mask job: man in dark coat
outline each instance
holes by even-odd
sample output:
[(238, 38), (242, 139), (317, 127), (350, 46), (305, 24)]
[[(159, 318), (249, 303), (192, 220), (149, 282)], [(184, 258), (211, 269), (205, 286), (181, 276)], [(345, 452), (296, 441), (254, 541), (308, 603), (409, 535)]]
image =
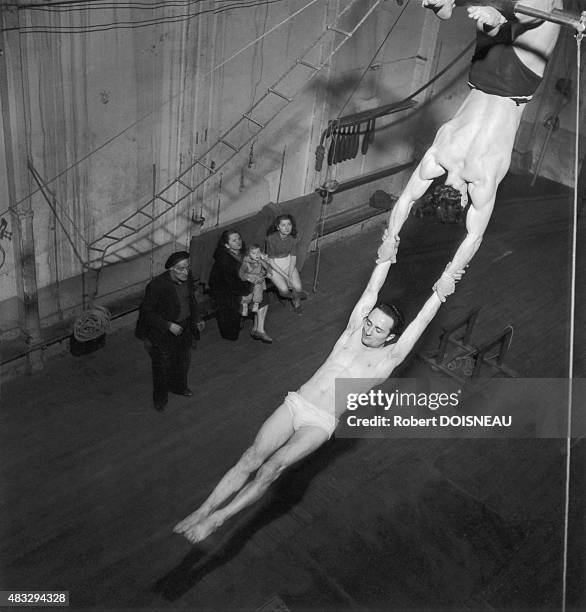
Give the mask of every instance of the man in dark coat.
[(169, 391), (179, 395), (191, 397), (193, 393), (186, 382), (191, 359), (191, 350), (195, 345), (204, 326), (194, 294), (194, 284), (189, 271), (189, 253), (181, 251), (172, 254), (165, 263), (166, 271), (148, 283), (141, 306), (135, 334), (137, 338), (144, 340), (152, 362), (153, 388), (153, 398), (155, 410), (163, 412), (167, 403)]

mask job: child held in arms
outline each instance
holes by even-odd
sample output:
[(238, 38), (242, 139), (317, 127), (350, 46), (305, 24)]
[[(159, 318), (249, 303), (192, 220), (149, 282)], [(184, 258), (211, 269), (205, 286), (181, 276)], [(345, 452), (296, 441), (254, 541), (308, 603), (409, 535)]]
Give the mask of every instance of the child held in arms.
[(251, 309), (252, 313), (257, 313), (263, 300), (263, 295), (266, 288), (265, 278), (269, 275), (268, 270), (269, 266), (266, 254), (262, 252), (261, 247), (257, 244), (252, 244), (248, 248), (239, 271), (239, 275), (241, 279), (253, 283), (253, 289), (251, 293), (242, 297), (241, 312), (242, 316), (247, 316), (250, 304), (252, 304)]

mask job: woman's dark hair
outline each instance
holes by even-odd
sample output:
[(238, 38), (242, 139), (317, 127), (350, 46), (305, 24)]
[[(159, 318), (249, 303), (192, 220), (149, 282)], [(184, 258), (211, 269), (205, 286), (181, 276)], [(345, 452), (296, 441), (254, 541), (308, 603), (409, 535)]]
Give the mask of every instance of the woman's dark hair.
[(405, 321), (404, 316), (400, 310), (400, 309), (395, 306), (380, 302), (373, 309), (378, 309), (386, 315), (393, 319), (393, 325), (390, 330), (395, 336), (391, 342), (395, 342), (403, 332), (405, 327)]
[(229, 239), (232, 234), (238, 234), (242, 241), (242, 247), (240, 251), (241, 253), (245, 252), (246, 247), (241, 234), (239, 231), (233, 228), (228, 229), (223, 231), (219, 239), (215, 252), (217, 252), (226, 247), (228, 243)]
[(268, 233), (266, 234), (270, 234), (278, 232), (278, 227), (280, 222), (284, 220), (288, 220), (291, 222), (292, 226), (291, 236), (296, 237), (297, 235), (297, 231), (296, 224), (295, 220), (293, 216), (289, 214), (282, 214), (277, 216), (274, 222), (269, 229)]

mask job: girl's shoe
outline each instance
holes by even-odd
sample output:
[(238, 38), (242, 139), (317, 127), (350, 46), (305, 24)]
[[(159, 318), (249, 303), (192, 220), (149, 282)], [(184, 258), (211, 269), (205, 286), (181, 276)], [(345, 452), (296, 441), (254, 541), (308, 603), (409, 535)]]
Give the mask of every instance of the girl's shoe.
[(262, 341), (264, 343), (273, 343), (273, 339), (267, 334), (263, 330), (263, 332), (256, 330), (252, 330), (251, 332), (251, 336), (253, 339)]

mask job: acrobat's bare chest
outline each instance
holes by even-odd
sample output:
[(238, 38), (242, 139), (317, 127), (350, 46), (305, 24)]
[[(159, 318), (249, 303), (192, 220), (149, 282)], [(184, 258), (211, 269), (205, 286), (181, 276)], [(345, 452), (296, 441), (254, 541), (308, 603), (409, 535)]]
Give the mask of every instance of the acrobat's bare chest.
[(357, 378), (368, 378), (377, 377), (382, 366), (386, 351), (382, 348), (373, 348), (365, 347), (360, 341), (356, 342), (354, 338), (347, 343), (340, 347), (337, 353), (336, 358), (337, 363), (341, 365), (347, 373), (348, 377)]

